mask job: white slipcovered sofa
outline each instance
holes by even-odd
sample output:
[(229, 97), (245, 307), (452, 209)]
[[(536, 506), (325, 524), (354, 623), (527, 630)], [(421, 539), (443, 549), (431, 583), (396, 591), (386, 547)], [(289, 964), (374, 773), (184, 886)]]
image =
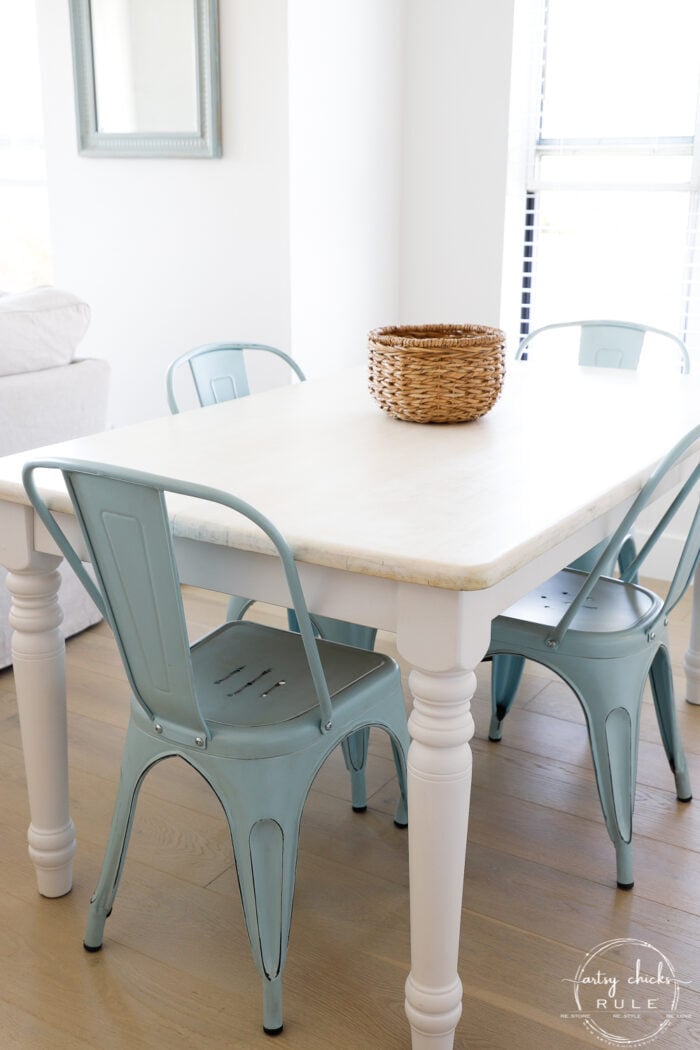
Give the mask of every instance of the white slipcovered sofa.
[[(90, 318), (89, 306), (70, 293), (51, 287), (43, 287), (16, 294), (0, 294), (0, 457), (96, 432), (105, 429), (109, 382), (109, 365), (105, 360), (76, 357), (76, 350), (87, 329)], [(62, 634), (68, 637), (99, 621), (99, 613), (70, 568), (62, 563), (61, 603), (64, 613)], [(10, 596), (5, 583), (6, 571), (0, 566), (0, 669), (11, 664), (9, 614)]]

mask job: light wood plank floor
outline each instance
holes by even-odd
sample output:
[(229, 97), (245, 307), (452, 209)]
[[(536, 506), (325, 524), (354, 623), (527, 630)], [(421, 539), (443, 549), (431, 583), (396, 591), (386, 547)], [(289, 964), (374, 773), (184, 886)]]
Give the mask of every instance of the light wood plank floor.
[[(0, 672), (0, 823), (1, 827), (0, 1044), (5, 1050), (252, 1048), (271, 1046), (262, 1032), (259, 982), (248, 952), (227, 829), (217, 803), (201, 780), (181, 762), (164, 763), (151, 774), (142, 793), (125, 873), (101, 954), (88, 955), (81, 946), (89, 895), (96, 880), (109, 824), (128, 705), (124, 676), (109, 631), (102, 624), (67, 643), (72, 811), (79, 839), (73, 893), (57, 901), (39, 898), (26, 851), (27, 806), (12, 671)], [(582, 719), (568, 689), (537, 668), (527, 675), (500, 745), (487, 742), (489, 670), (484, 664), (475, 701), (475, 774), (465, 883), (460, 971), (466, 995), (456, 1041), (457, 1050), (568, 1050), (595, 1043), (580, 1022), (560, 1017), (573, 1009), (570, 979), (590, 948), (612, 937), (641, 937), (668, 955), (679, 975), (692, 982), (682, 993), (682, 1009), (689, 1015), (658, 1037), (662, 1050), (700, 1046), (700, 804), (677, 804), (649, 702), (644, 708), (635, 830), (637, 884), (631, 894), (615, 890), (614, 855), (600, 815)], [(391, 820), (396, 794), (390, 749), (377, 732), (368, 773), (370, 804), (365, 815), (352, 814), (342, 756), (336, 752), (319, 776), (305, 811), (290, 952), (285, 975), (285, 1032), (274, 1045), (296, 1050), (408, 1050), (409, 1038), (403, 1011), (403, 984), (409, 969), (407, 839)], [(222, 620), (224, 598), (187, 588), (186, 605), (193, 637)], [(700, 709), (679, 700), (682, 731), (700, 800)], [(682, 698), (682, 658), (688, 635), (689, 601), (674, 617), (674, 662)], [(378, 647), (394, 653), (392, 637), (382, 634)], [(280, 622), (278, 610), (261, 609), (270, 622)]]

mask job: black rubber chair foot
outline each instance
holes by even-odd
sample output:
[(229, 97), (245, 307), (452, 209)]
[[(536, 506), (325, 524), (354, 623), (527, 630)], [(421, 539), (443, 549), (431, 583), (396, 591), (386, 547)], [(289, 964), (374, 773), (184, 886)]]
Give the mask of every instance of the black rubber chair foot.
[(263, 1028), (264, 1033), (269, 1036), (277, 1036), (283, 1032), (283, 1025), (273, 1029), (264, 1027)]
[(394, 826), (400, 829), (405, 829), (408, 827), (408, 823), (401, 823), (395, 820), (394, 821)]
[(363, 813), (367, 811), (367, 807), (366, 805), (362, 806), (354, 806), (353, 804), (352, 808), (353, 812), (359, 813)]
[(634, 882), (628, 883), (623, 883), (617, 882), (617, 887), (622, 890), (627, 891), (631, 890), (634, 886)]
[(693, 798), (692, 794), (686, 797), (678, 797), (678, 801), (679, 801), (683, 803), (689, 803)]
[(96, 953), (102, 949), (102, 944), (95, 946), (91, 946), (83, 942), (84, 950), (90, 953)]
[(501, 742), (502, 737), (495, 737), (489, 736), (488, 738), (489, 742), (497, 743)]

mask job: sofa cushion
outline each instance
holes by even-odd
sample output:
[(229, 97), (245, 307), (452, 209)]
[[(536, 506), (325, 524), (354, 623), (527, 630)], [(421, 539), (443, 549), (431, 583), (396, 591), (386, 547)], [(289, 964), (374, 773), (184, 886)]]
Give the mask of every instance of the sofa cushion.
[(90, 306), (71, 293), (47, 286), (18, 293), (0, 295), (0, 376), (9, 375), (57, 367), (72, 362), (78, 344), (86, 332), (90, 318)]

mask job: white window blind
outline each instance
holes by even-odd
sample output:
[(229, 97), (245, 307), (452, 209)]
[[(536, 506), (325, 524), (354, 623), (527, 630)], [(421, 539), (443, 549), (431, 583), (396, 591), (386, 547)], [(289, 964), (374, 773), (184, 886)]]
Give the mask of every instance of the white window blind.
[(521, 302), (521, 335), (545, 323), (588, 317), (639, 321), (680, 334), (690, 349), (700, 349), (700, 284), (698, 87), (700, 83), (700, 3), (696, 0), (545, 0), (539, 38), (537, 107), (528, 153)]

